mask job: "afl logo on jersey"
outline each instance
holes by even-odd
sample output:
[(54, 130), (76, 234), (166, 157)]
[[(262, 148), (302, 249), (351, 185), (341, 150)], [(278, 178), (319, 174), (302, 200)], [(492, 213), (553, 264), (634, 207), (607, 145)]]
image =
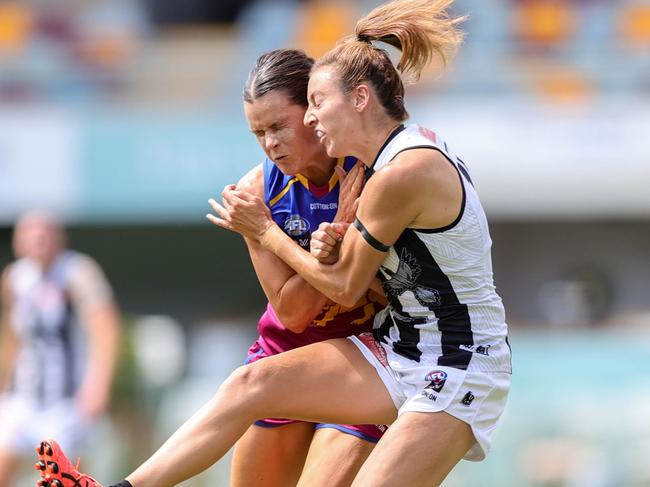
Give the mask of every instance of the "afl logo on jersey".
[(299, 244), (298, 245), (304, 249), (309, 250), (311, 233), (310, 235), (310, 223), (299, 215), (291, 215), (284, 222), (284, 232)]
[(310, 228), (309, 222), (303, 218), (299, 215), (292, 215), (286, 219), (284, 223), (284, 231), (290, 236), (295, 238), (303, 236), (309, 232)]

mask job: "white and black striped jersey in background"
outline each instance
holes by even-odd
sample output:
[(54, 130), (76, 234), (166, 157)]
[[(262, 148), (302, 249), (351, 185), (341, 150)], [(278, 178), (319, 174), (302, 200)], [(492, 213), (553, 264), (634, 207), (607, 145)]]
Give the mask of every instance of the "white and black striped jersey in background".
[(407, 228), (389, 250), (387, 257), (380, 268), (380, 277), (390, 305), (375, 317), (374, 337), (384, 344), (389, 354), (391, 367), (399, 369), (400, 363), (408, 367), (409, 362), (436, 364), (470, 371), (493, 372), (511, 372), (511, 357), (503, 304), (495, 289), (490, 251), (492, 243), (485, 214), (464, 163), (449, 151), (446, 144), (433, 132), (416, 124), (396, 129), (381, 149), (368, 177), (392, 161), (398, 154), (407, 150), (426, 148), (439, 151), (457, 169), (463, 188), (463, 199), (460, 214), (454, 222), (444, 228), (421, 230)]
[(15, 363), (10, 392), (34, 401), (42, 406), (50, 405), (54, 402), (72, 397), (77, 391), (85, 364), (85, 345), (78, 321), (78, 315), (88, 308), (112, 298), (110, 287), (99, 267), (91, 258), (76, 252), (68, 251), (59, 255), (45, 272), (34, 262), (28, 259), (19, 259), (11, 265), (8, 276), (12, 303), (10, 323), (19, 341), (19, 348)]

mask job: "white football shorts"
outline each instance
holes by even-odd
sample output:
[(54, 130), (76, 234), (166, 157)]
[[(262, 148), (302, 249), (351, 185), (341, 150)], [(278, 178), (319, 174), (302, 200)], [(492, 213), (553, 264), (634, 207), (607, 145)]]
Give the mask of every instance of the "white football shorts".
[(364, 334), (359, 337), (355, 336), (348, 337), (359, 349), (368, 361), (374, 366), (392, 398), (398, 411), (398, 416), (406, 412), (445, 412), (469, 424), (472, 429), (476, 442), (463, 458), (472, 461), (481, 461), (486, 457), (490, 449), (492, 434), (505, 407), (511, 381), (511, 374), (503, 372), (469, 372), (451, 367), (428, 364), (419, 364), (405, 359), (399, 361), (399, 367), (390, 367), (391, 359), (382, 345), (373, 339), (372, 334)]

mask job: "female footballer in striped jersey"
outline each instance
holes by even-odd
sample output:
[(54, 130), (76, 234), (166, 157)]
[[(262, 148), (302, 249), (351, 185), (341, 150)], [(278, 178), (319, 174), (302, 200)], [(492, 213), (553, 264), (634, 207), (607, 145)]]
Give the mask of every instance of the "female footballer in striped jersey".
[[(457, 18), (447, 12), (452, 0), (395, 0), (377, 8), (357, 23), (354, 35), (345, 39), (313, 66), (309, 83), (306, 125), (313, 128), (330, 157), (353, 156), (367, 165), (369, 179), (360, 197), (356, 219), (341, 240), (337, 227), (323, 226), (313, 255), (299, 248), (275, 222), (261, 197), (233, 187), (223, 192), (224, 205), (215, 202), (210, 220), (220, 227), (236, 231), (276, 254), (316, 289), (343, 306), (356, 303), (379, 273), (390, 303), (375, 319), (373, 335), (360, 338), (327, 340), (285, 352), (237, 369), (204, 407), (185, 423), (154, 455), (118, 485), (138, 487), (171, 486), (200, 472), (223, 456), (254, 420), (271, 416), (325, 422), (391, 424), (354, 479), (352, 487), (424, 486), (439, 485), (461, 459), (480, 460), (487, 454), (493, 432), (504, 408), (510, 385), (510, 354), (503, 306), (494, 288), (490, 255), (491, 242), (485, 216), (464, 165), (433, 132), (417, 126), (405, 127), (404, 88), (398, 70), (417, 77), (435, 54), (446, 59), (462, 41)], [(403, 51), (397, 69), (375, 41), (387, 42)], [(353, 170), (353, 181), (362, 176)]]

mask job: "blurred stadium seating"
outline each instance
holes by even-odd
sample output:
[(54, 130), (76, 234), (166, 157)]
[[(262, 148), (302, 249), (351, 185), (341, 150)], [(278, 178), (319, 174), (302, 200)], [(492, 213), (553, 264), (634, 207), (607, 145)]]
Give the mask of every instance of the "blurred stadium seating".
[[(355, 19), (381, 2), (377, 0), (325, 1), (258, 0), (249, 2), (101, 0), (6, 0), (0, 4), (0, 266), (9, 262), (10, 226), (27, 207), (44, 206), (60, 214), (71, 227), (72, 245), (97, 257), (107, 270), (125, 311), (133, 318), (133, 337), (116, 392), (114, 423), (102, 435), (129, 443), (129, 453), (106, 468), (113, 478), (145, 455), (242, 358), (264, 300), (239, 237), (212, 228), (203, 220), (208, 200), (261, 159), (261, 153), (249, 133), (241, 110), (240, 91), (248, 70), (259, 54), (276, 47), (301, 47), (317, 57), (353, 28)], [(515, 378), (511, 402), (491, 456), (483, 465), (463, 464), (444, 485), (605, 487), (650, 485), (647, 435), (649, 382), (650, 276), (650, 4), (648, 0), (456, 0), (455, 11), (468, 14), (466, 43), (445, 74), (430, 68), (419, 83), (406, 89), (412, 120), (437, 130), (469, 164), (493, 226), (495, 282), (505, 302), (513, 332)], [(187, 335), (188, 363), (182, 381), (154, 387), (137, 372), (137, 322), (142, 315), (173, 315)], [(201, 365), (209, 341), (236, 343), (219, 362)], [(214, 473), (187, 485), (226, 485), (227, 466), (224, 462)], [(233, 322), (243, 335), (232, 334)]]

